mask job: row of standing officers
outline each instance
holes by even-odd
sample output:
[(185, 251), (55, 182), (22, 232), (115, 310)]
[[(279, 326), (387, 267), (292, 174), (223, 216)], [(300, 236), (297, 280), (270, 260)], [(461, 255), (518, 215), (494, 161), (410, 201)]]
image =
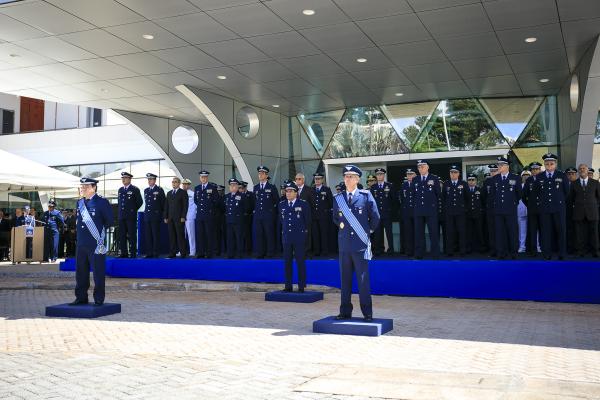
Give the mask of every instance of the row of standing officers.
[[(374, 254), (395, 253), (392, 226), (398, 211), (401, 231), (400, 253), (420, 259), (426, 254), (425, 234), (428, 233), (431, 257), (439, 256), (441, 244), (448, 256), (479, 252), (501, 259), (514, 258), (521, 249), (519, 243), (519, 205), (527, 208), (527, 251), (535, 255), (538, 245), (544, 258), (550, 258), (554, 252), (560, 260), (566, 256), (569, 243), (581, 255), (589, 250), (596, 256), (598, 252), (598, 208), (600, 192), (596, 193), (597, 181), (590, 179), (590, 183), (567, 177), (577, 170), (569, 169), (564, 173), (556, 169), (558, 157), (550, 152), (542, 157), (545, 170), (539, 174), (541, 163), (531, 163), (532, 176), (525, 180), (510, 171), (507, 157), (498, 157), (497, 163), (489, 166), (491, 173), (480, 186), (475, 175), (468, 175), (466, 181), (461, 179), (459, 166), (451, 166), (446, 182), (429, 172), (428, 160), (418, 160), (416, 169), (407, 168), (406, 179), (398, 189), (385, 180), (386, 171), (382, 167), (375, 170), (376, 180), (369, 189), (377, 205), (380, 221), (371, 238)], [(286, 197), (269, 180), (269, 169), (262, 165), (257, 168), (259, 183), (250, 191), (246, 190), (245, 183), (233, 178), (228, 181), (230, 193), (222, 194), (222, 188), (209, 181), (209, 171), (203, 170), (198, 174), (200, 182), (192, 191), (190, 180), (184, 180), (182, 189), (178, 177), (172, 180), (173, 189), (166, 193), (156, 183), (156, 175), (147, 174), (149, 186), (144, 190), (145, 210), (144, 214), (146, 257), (158, 257), (160, 244), (160, 225), (163, 220), (169, 227), (170, 248), (169, 257), (194, 255), (199, 258), (209, 258), (221, 253), (221, 245), (225, 242), (227, 257), (240, 257), (253, 249), (256, 258), (271, 257), (282, 250), (282, 222), (278, 216), (278, 204)], [(315, 186), (304, 186), (304, 175), (297, 174), (295, 185), (298, 199), (306, 201), (310, 209), (305, 250), (316, 256), (337, 252), (337, 242), (332, 241), (338, 229), (332, 222), (333, 196), (331, 189), (323, 184), (324, 176), (317, 172), (314, 176)], [(121, 258), (136, 255), (135, 223), (137, 210), (143, 203), (141, 192), (130, 183), (131, 174), (122, 173), (124, 186), (119, 190), (119, 230)], [(572, 221), (582, 217), (586, 223), (576, 225)], [(335, 187), (338, 193), (345, 190), (341, 184)], [(579, 194), (580, 186), (585, 184), (587, 190)], [(595, 209), (595, 213), (589, 214), (583, 210)]]

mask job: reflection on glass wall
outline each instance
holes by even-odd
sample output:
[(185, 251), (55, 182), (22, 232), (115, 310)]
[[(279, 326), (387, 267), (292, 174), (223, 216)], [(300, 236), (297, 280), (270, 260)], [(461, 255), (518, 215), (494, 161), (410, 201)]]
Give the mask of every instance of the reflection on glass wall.
[(442, 100), (436, 108), (433, 114), (419, 135), (412, 147), (412, 152), (430, 152), (464, 150), (478, 150), (504, 148), (508, 148), (508, 144), (500, 133), (479, 102), (475, 99)]
[(320, 113), (306, 114), (298, 114), (298, 121), (299, 121), (315, 149), (316, 149), (320, 156), (323, 156), (325, 149), (344, 113), (344, 109)]
[(595, 134), (594, 143), (593, 153), (592, 166), (596, 171), (600, 171), (600, 113), (599, 111), (598, 115)]
[(325, 157), (330, 158), (341, 158), (393, 154), (405, 153), (409, 151), (408, 147), (404, 144), (390, 123), (382, 112), (379, 107), (370, 106), (366, 107), (357, 107), (348, 109), (338, 126), (326, 152)]
[(544, 99), (543, 97), (533, 97), (531, 98), (509, 98), (487, 99), (480, 99), (479, 101), (493, 121), (498, 129), (506, 139), (510, 145), (513, 145), (526, 127), (527, 123), (532, 117)]
[(538, 162), (542, 162), (542, 156), (545, 154), (550, 152), (556, 154), (559, 152), (557, 146), (543, 146), (541, 147), (527, 147), (519, 148), (515, 147), (512, 150), (523, 166), (528, 166), (532, 162), (536, 161)]
[(520, 147), (547, 146), (557, 145), (558, 139), (558, 132), (556, 110), (556, 97), (552, 96), (546, 98), (527, 125), (521, 136), (516, 141), (515, 146)]
[(389, 105), (382, 105), (381, 109), (403, 142), (411, 149), (429, 118), (433, 113), (439, 103), (438, 101), (421, 103)]

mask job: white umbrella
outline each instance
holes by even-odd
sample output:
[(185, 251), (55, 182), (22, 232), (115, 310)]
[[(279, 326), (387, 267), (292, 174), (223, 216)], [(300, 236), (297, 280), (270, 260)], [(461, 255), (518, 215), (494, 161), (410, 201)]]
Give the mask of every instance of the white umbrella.
[(49, 191), (72, 188), (79, 186), (79, 178), (74, 176), (2, 150), (0, 150), (0, 191), (16, 192), (37, 191)]

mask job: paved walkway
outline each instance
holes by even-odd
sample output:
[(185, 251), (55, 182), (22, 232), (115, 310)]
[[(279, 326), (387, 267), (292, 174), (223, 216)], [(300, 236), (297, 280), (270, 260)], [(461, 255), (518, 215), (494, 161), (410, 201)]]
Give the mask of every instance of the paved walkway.
[(122, 302), (124, 313), (95, 320), (74, 320), (43, 317), (44, 306), (72, 300), (72, 290), (0, 290), (0, 398), (113, 399), (129, 398), (152, 399), (355, 399), (378, 398), (419, 400), (424, 399), (528, 399), (551, 400), (600, 399), (600, 306), (567, 304), (392, 297), (374, 296), (376, 316), (395, 318), (395, 331), (380, 338), (355, 337), (311, 334), (312, 320), (337, 313), (338, 294), (328, 293), (324, 302), (309, 304), (264, 303), (264, 293), (227, 291), (203, 292), (130, 290), (116, 288), (110, 292), (108, 301)]

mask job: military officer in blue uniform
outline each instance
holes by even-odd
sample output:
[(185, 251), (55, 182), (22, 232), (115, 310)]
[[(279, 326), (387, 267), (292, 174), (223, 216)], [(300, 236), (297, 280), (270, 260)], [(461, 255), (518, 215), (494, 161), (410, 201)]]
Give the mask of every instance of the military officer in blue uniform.
[(541, 239), (540, 203), (539, 194), (534, 188), (537, 182), (541, 168), (541, 163), (537, 162), (532, 162), (529, 166), (531, 176), (528, 177), (523, 188), (523, 198), (521, 199), (527, 208), (527, 232), (526, 249), (529, 256), (535, 256)]
[(480, 188), (477, 184), (477, 176), (471, 173), (467, 175), (467, 184), (468, 184), (466, 196), (466, 244), (468, 253), (475, 252), (483, 252), (484, 248), (483, 219), (484, 209), (483, 196)]
[(543, 257), (547, 260), (551, 259), (552, 253), (553, 241), (556, 241), (558, 248), (558, 259), (563, 260), (566, 256), (567, 251), (566, 240), (566, 205), (569, 192), (566, 175), (557, 169), (557, 165), (558, 157), (552, 153), (548, 153), (542, 156), (544, 164), (545, 171), (540, 173), (534, 189), (538, 194), (540, 208), (541, 236), (541, 245)]
[(494, 199), (492, 194), (493, 188), (493, 178), (498, 172), (498, 164), (489, 164), (488, 166), (489, 172), (485, 178), (482, 189), (483, 198), (485, 210), (485, 223), (487, 234), (487, 243), (491, 257), (496, 257), (496, 240), (495, 236), (496, 232), (495, 227)]
[(241, 258), (243, 254), (243, 227), (244, 215), (248, 209), (248, 204), (247, 197), (242, 194), (239, 190), (239, 180), (232, 178), (228, 180), (230, 192), (224, 198), (224, 203), (227, 238), (226, 241), (227, 257), (232, 258), (236, 257)]
[(509, 172), (509, 162), (507, 158), (503, 156), (497, 157), (498, 173), (492, 178), (492, 190), (493, 206), (495, 218), (494, 222), (495, 228), (496, 250), (496, 254), (499, 259), (503, 259), (509, 256), (513, 259), (516, 259), (518, 250), (518, 219), (517, 212), (519, 200), (521, 199), (522, 193), (521, 181), (519, 176)]
[(358, 285), (360, 305), (365, 321), (370, 322), (373, 318), (368, 261), (372, 258), (370, 236), (376, 229), (380, 219), (376, 202), (369, 190), (358, 190), (358, 183), (363, 171), (353, 165), (347, 165), (343, 168), (345, 191), (335, 195), (332, 212), (334, 224), (339, 228), (338, 234), (339, 257), (341, 280), (341, 299), (340, 312), (336, 319), (342, 320), (351, 318), (353, 307), (351, 301), (353, 275), (355, 271)]
[(439, 254), (439, 231), (438, 216), (439, 198), (441, 194), (441, 189), (438, 177), (429, 173), (429, 163), (425, 160), (417, 160), (417, 166), (419, 173), (413, 180), (414, 184), (413, 190), (415, 237), (415, 258), (422, 259), (425, 252), (425, 225), (427, 225), (430, 240), (432, 257), (437, 257)]
[(243, 247), (246, 254), (251, 255), (253, 246), (252, 245), (252, 220), (253, 216), (252, 215), (254, 208), (254, 193), (247, 188), (248, 184), (246, 181), (240, 181), (240, 191), (246, 196), (248, 204), (248, 210), (244, 217), (244, 228), (243, 237), (244, 243)]
[(194, 203), (196, 207), (195, 228), (196, 226), (196, 258), (210, 258), (214, 256), (216, 252), (215, 247), (215, 229), (217, 209), (221, 200), (218, 191), (217, 185), (208, 181), (210, 172), (202, 169), (199, 173), (200, 184), (194, 188)]
[(138, 209), (143, 205), (143, 200), (139, 188), (131, 184), (131, 180), (134, 176), (128, 172), (122, 171), (121, 176), (123, 186), (118, 191), (118, 211), (119, 233), (119, 238), (120, 258), (126, 258), (130, 257), (134, 259), (137, 255), (137, 215)]
[(148, 187), (144, 189), (144, 200), (145, 204), (144, 213), (144, 221), (145, 241), (146, 253), (145, 258), (154, 258), (159, 256), (160, 250), (160, 231), (166, 198), (164, 190), (156, 184), (157, 175), (152, 173), (147, 173), (146, 177), (148, 181)]
[(451, 165), (449, 173), (450, 179), (445, 182), (443, 189), (443, 201), (445, 214), (446, 246), (445, 250), (448, 256), (453, 256), (458, 241), (458, 251), (461, 256), (466, 255), (466, 217), (468, 185), (465, 181), (460, 179), (460, 167), (457, 165)]
[(394, 254), (393, 234), (392, 230), (393, 220), (393, 216), (396, 209), (396, 195), (393, 185), (385, 180), (385, 176), (387, 171), (383, 168), (376, 168), (375, 171), (376, 182), (370, 186), (370, 190), (377, 204), (380, 217), (380, 222), (373, 235), (373, 251), (374, 255), (381, 255), (384, 251), (384, 233), (387, 240), (388, 247), (386, 254)]
[(414, 254), (414, 191), (414, 180), (416, 173), (411, 167), (406, 170), (406, 180), (402, 183), (401, 188), (398, 192), (400, 207), (400, 215), (402, 231), (401, 232), (402, 247), (405, 255), (412, 257)]
[[(567, 197), (566, 210), (566, 218), (567, 224), (566, 228), (567, 242), (567, 253), (571, 254), (575, 253), (575, 241), (576, 235), (575, 224), (573, 218), (573, 204), (571, 196)], [(577, 169), (573, 167), (569, 167), (565, 169), (565, 173), (567, 177), (567, 186), (570, 192), (571, 185), (578, 180)]]
[(259, 183), (254, 186), (254, 208), (253, 221), (256, 258), (273, 257), (275, 250), (275, 233), (274, 235), (277, 207), (279, 200), (278, 191), (276, 186), (268, 182), (268, 178), (269, 168), (263, 165), (257, 167)]
[(311, 193), (313, 198), (312, 221), (312, 248), (315, 256), (326, 256), (329, 252), (329, 244), (330, 236), (332, 231), (331, 212), (333, 205), (333, 195), (330, 188), (323, 184), (324, 174), (316, 171), (313, 175), (315, 185)]
[(298, 271), (298, 291), (302, 293), (306, 286), (305, 245), (305, 241), (308, 240), (308, 228), (311, 222), (311, 210), (308, 202), (297, 197), (298, 187), (293, 181), (285, 183), (286, 199), (281, 201), (278, 205), (279, 224), (282, 231), (282, 240), (283, 254), (285, 266), (285, 286), (284, 291), (289, 292), (293, 291), (293, 260), (295, 259)]
[(50, 200), (48, 203), (48, 211), (44, 212), (41, 220), (45, 223), (46, 231), (48, 236), (47, 240), (48, 248), (48, 258), (51, 262), (55, 262), (58, 256), (59, 234), (63, 229), (65, 224), (64, 219), (61, 212), (55, 209), (56, 205), (55, 200)]
[(82, 177), (80, 181), (80, 191), (83, 198), (78, 200), (76, 258), (76, 276), (75, 301), (69, 304), (73, 306), (88, 304), (88, 291), (90, 284), (89, 277), (90, 269), (93, 269), (94, 287), (93, 296), (95, 305), (100, 306), (105, 302), (105, 280), (106, 244), (106, 232), (112, 225), (114, 220), (112, 209), (108, 200), (96, 194), (97, 179)]

